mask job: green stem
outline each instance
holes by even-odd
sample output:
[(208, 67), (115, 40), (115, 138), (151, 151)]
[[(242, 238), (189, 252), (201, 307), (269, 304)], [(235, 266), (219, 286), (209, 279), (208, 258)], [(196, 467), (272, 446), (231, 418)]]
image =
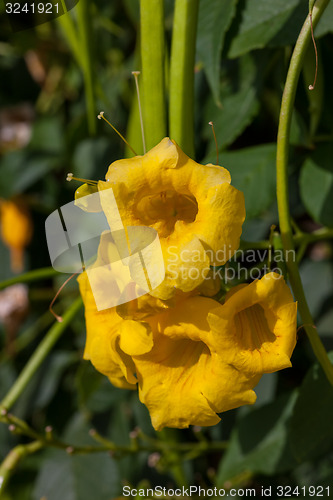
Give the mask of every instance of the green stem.
[(52, 435), (52, 429), (42, 434), (39, 433), (29, 426), (26, 422), (10, 413), (7, 413), (5, 409), (0, 407), (0, 421), (13, 427), (12, 432), (16, 434), (23, 435), (41, 443), (46, 447), (53, 447), (64, 450), (71, 454), (85, 454), (112, 451), (120, 455), (130, 455), (137, 454), (138, 451), (159, 452), (167, 457), (173, 452), (182, 453), (184, 458), (190, 453), (194, 453), (198, 456), (220, 451), (225, 451), (228, 447), (228, 441), (200, 442), (177, 442), (170, 440), (167, 442), (156, 439), (140, 434), (140, 440), (137, 439), (135, 445), (119, 445), (100, 435), (94, 430), (89, 433), (92, 438), (103, 446), (90, 445), (78, 446), (56, 439)]
[(8, 410), (11, 408), (24, 390), (35, 373), (51, 350), (54, 345), (63, 333), (83, 304), (80, 296), (76, 300), (66, 312), (63, 317), (63, 321), (60, 323), (58, 322), (53, 325), (35, 351), (19, 376), (5, 397), (0, 404), (4, 408)]
[(72, 52), (78, 64), (83, 67), (84, 62), (83, 58), (83, 54), (80, 47), (80, 44), (77, 33), (76, 28), (71, 15), (67, 10), (64, 0), (61, 1), (63, 8), (66, 13), (58, 17), (57, 21), (60, 25), (69, 45)]
[(308, 244), (333, 238), (333, 229), (330, 229), (322, 228), (312, 233), (306, 234), (308, 233), (302, 233), (294, 235), (293, 238), (295, 245), (305, 244), (308, 245)]
[(170, 74), (170, 98), (169, 113), (170, 137), (176, 141), (186, 154), (193, 158), (194, 156), (194, 71), (196, 40), (196, 35), (198, 14), (199, 0), (176, 0), (173, 27)]
[(89, 132), (92, 136), (96, 134), (97, 126), (94, 90), (94, 81), (93, 64), (92, 36), (91, 15), (90, 11), (91, 3), (87, 0), (80, 0), (76, 7), (78, 20), (78, 31), (80, 39), (80, 44), (82, 55), (83, 64), (82, 67), (85, 85), (85, 94), (86, 100)]
[(27, 272), (27, 273), (8, 279), (0, 283), (0, 291), (10, 286), (20, 283), (28, 283), (52, 277), (59, 274), (59, 272), (55, 270), (51, 267), (46, 267), (48, 268), (43, 268)]
[[(311, 233), (304, 233), (300, 231), (293, 236), (293, 241), (295, 246), (299, 246), (304, 244), (309, 245), (309, 244), (330, 239), (333, 239), (333, 229), (321, 228)], [(251, 249), (269, 249), (271, 245), (269, 240), (252, 241), (240, 240), (240, 249), (245, 251)]]
[(141, 47), (142, 82), (143, 86), (143, 114), (145, 131), (146, 145), (148, 150), (155, 146), (166, 134), (165, 86), (164, 71), (164, 4), (163, 0), (140, 0)]
[[(277, 194), (280, 228), (284, 252), (294, 250), (294, 244), (290, 216), (288, 199), (288, 164), (289, 142), (291, 120), (297, 86), (304, 56), (311, 38), (310, 19), (308, 16), (303, 26), (295, 46), (290, 63), (282, 99), (277, 142)], [(327, 355), (327, 353), (319, 337), (306, 300), (297, 264), (293, 259), (287, 259), (287, 266), (290, 282), (293, 289), (303, 323), (314, 353), (321, 365), (329, 381), (333, 386), (333, 367)], [(312, 14), (313, 25), (316, 25), (330, 0), (317, 0), (314, 6)]]
[(21, 460), (26, 456), (34, 453), (41, 449), (44, 445), (39, 441), (35, 441), (25, 445), (19, 445), (12, 449), (9, 453), (5, 458), (0, 466), (0, 497), (2, 494), (10, 477), (18, 465)]

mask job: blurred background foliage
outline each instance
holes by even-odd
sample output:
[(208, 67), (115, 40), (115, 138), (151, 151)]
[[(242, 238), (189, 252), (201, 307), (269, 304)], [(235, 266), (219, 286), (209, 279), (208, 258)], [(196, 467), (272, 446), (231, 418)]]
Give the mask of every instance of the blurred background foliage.
[[(130, 433), (137, 425), (147, 437), (175, 443), (175, 451), (120, 454), (101, 453), (72, 455), (50, 447), (26, 458), (17, 467), (2, 498), (6, 500), (91, 500), (105, 500), (121, 496), (122, 484), (175, 486), (175, 467), (181, 469), (187, 483), (204, 487), (254, 487), (260, 497), (261, 486), (287, 485), (298, 486), (333, 485), (333, 391), (317, 364), (301, 328), (292, 368), (277, 374), (265, 375), (257, 388), (257, 404), (223, 414), (221, 423), (211, 428), (155, 433), (147, 411), (135, 393), (116, 389), (81, 356), (86, 335), (82, 311), (74, 320), (11, 411), (42, 434), (46, 426), (52, 426), (55, 435), (73, 446), (97, 444), (89, 434), (91, 427), (120, 446), (131, 443)], [(132, 71), (140, 68), (139, 0), (89, 1), (81, 0), (71, 13), (30, 29), (13, 32), (1, 4), (0, 41), (0, 198), (22, 200), (33, 221), (33, 237), (24, 254), (24, 271), (50, 266), (44, 232), (44, 221), (52, 211), (73, 200), (75, 185), (65, 182), (67, 171), (79, 177), (102, 179), (110, 163), (128, 153), (117, 135), (96, 117), (101, 109), (140, 154), (143, 150)], [(245, 193), (247, 214), (242, 238), (248, 241), (267, 240), (272, 224), (278, 225), (275, 189), (275, 150), (280, 101), (292, 48), (308, 11), (308, 0), (200, 0), (195, 71), (195, 137), (196, 161), (215, 162), (215, 145), (208, 121), (214, 122), (222, 165), (230, 170), (233, 184)], [(310, 233), (323, 227), (333, 229), (333, 65), (333, 3), (329, 4), (315, 32), (319, 56), (318, 82), (313, 92), (307, 91), (314, 78), (314, 49), (310, 46), (297, 93), (292, 125), (289, 173), (291, 210), (297, 232)], [(66, 276), (59, 275), (30, 284), (23, 302), (0, 295), (1, 332), (0, 397), (5, 395), (54, 319), (47, 308)], [(298, 257), (306, 295), (319, 332), (327, 349), (333, 349), (332, 240), (310, 242), (299, 247)], [(0, 457), (2, 461), (13, 447), (30, 439), (9, 432), (7, 425), (0, 424)], [(79, 293), (74, 279), (62, 292), (55, 310), (65, 311)], [(1, 281), (12, 277), (9, 248), (0, 242)], [(170, 54), (174, 1), (165, 0), (165, 23), (167, 46)], [(205, 452), (194, 456), (177, 451), (177, 443), (193, 443), (206, 442)], [(226, 451), (210, 450), (210, 442), (229, 441)], [(5, 304), (9, 299), (17, 304), (9, 314)]]

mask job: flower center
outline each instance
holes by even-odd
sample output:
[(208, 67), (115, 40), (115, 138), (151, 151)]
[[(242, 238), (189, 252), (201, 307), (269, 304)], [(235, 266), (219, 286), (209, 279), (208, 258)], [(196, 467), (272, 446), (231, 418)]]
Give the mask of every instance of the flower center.
[(260, 350), (264, 342), (274, 342), (275, 336), (270, 329), (263, 309), (259, 304), (256, 304), (243, 310), (236, 314), (234, 319), (235, 323), (238, 342), (243, 349), (250, 350)]
[(143, 224), (153, 227), (156, 229), (160, 237), (168, 237), (174, 230), (175, 222), (182, 221), (185, 223), (190, 223), (194, 221), (198, 212), (198, 203), (193, 195), (182, 194), (172, 190), (167, 190), (152, 195), (148, 195), (142, 198), (136, 206), (135, 215)]

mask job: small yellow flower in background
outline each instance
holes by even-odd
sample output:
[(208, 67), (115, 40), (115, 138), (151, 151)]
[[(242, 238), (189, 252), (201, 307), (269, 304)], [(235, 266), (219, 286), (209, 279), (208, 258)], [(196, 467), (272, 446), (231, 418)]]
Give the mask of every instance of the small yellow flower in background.
[[(159, 144), (143, 156), (120, 160), (111, 164), (106, 175), (106, 180), (98, 183), (98, 190), (112, 188), (124, 226), (146, 226), (154, 228), (158, 234), (162, 249), (166, 273), (163, 283), (151, 292), (152, 296), (165, 300), (171, 298), (177, 289), (188, 293), (203, 283), (212, 265), (222, 265), (230, 259), (239, 246), (239, 240), (245, 215), (245, 207), (243, 194), (231, 185), (230, 173), (222, 167), (211, 165), (200, 165), (185, 155), (173, 140), (165, 137)], [(103, 211), (108, 219), (112, 218), (112, 209), (108, 206), (107, 198), (101, 197)], [(215, 258), (219, 251), (219, 259)]]
[(14, 199), (10, 200), (2, 200), (0, 203), (1, 225), (1, 237), (6, 246), (10, 248), (11, 266), (13, 272), (18, 273), (23, 270), (23, 261), (24, 249), (30, 242), (32, 235), (32, 222), (26, 205), (22, 199)]

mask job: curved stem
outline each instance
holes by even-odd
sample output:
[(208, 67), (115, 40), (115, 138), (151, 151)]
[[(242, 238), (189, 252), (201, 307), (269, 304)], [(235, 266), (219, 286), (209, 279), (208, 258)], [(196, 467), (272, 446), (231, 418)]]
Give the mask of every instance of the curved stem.
[(26, 456), (34, 453), (41, 449), (44, 446), (42, 442), (38, 441), (35, 441), (25, 445), (19, 445), (12, 449), (5, 458), (0, 466), (0, 497), (3, 492), (8, 481), (21, 460)]
[(24, 390), (33, 376), (44, 360), (73, 318), (82, 306), (82, 300), (80, 296), (76, 300), (66, 312), (63, 317), (63, 321), (55, 323), (50, 329), (31, 357), (21, 373), (9, 391), (0, 404), (0, 406), (6, 410), (10, 409)]
[(148, 150), (155, 146), (166, 134), (165, 90), (164, 71), (164, 4), (163, 0), (140, 0), (141, 49), (142, 80), (143, 88), (143, 109), (145, 133), (146, 145)]
[(27, 272), (27, 273), (7, 279), (7, 280), (0, 282), (0, 290), (4, 289), (15, 284), (22, 283), (27, 283), (40, 280), (47, 278), (50, 278), (60, 273), (51, 267), (46, 267), (48, 268), (43, 268)]
[[(311, 38), (310, 18), (308, 16), (303, 26), (295, 46), (291, 60), (283, 94), (280, 113), (277, 143), (277, 194), (280, 228), (284, 252), (294, 250), (294, 244), (290, 216), (288, 198), (288, 167), (289, 140), (292, 112), (294, 104), (297, 85), (304, 56)], [(303, 324), (315, 355), (320, 363), (329, 381), (333, 386), (333, 367), (327, 355), (327, 353), (319, 337), (306, 300), (297, 264), (294, 260), (287, 259), (287, 267), (291, 285), (293, 289), (298, 305)], [(313, 8), (312, 14), (313, 26), (317, 24), (321, 16), (330, 0), (317, 0)]]
[(170, 135), (184, 151), (188, 155), (193, 158), (194, 156), (194, 70), (196, 43), (196, 35), (198, 15), (199, 0), (176, 0), (173, 27), (170, 74), (170, 98), (169, 113)]

